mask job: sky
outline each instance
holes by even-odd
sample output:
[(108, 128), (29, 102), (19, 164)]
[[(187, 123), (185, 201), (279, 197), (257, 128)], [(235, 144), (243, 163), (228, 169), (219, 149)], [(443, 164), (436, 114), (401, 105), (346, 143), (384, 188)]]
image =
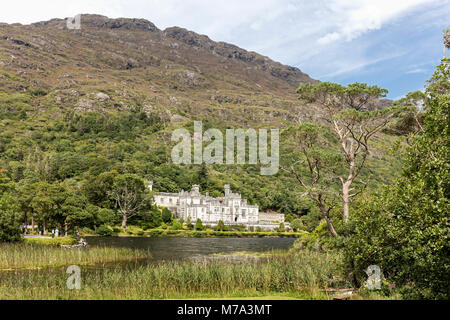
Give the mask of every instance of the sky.
[(387, 88), (391, 99), (398, 99), (410, 91), (423, 90), (426, 80), (430, 78), (443, 55), (442, 31), (450, 26), (450, 0), (240, 0), (229, 0), (225, 1), (203, 0), (59, 0), (1, 0), (0, 22), (27, 24), (57, 18), (72, 17), (80, 13), (95, 13), (112, 17), (145, 18), (161, 29), (178, 26), (209, 36), (212, 40), (229, 42), (251, 51), (255, 51), (282, 63), (298, 67), (316, 80), (337, 82), (345, 85), (355, 82), (362, 82)]

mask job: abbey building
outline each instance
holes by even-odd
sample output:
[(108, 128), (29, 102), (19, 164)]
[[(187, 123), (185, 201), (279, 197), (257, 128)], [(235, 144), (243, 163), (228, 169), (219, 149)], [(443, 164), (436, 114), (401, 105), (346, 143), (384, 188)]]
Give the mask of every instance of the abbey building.
[(159, 193), (154, 196), (155, 203), (159, 206), (167, 207), (175, 214), (186, 221), (190, 216), (190, 220), (195, 223), (198, 218), (206, 225), (217, 225), (221, 219), (226, 225), (245, 225), (248, 227), (259, 227), (264, 230), (271, 230), (279, 226), (280, 222), (284, 222), (284, 215), (280, 214), (270, 215), (272, 214), (260, 214), (258, 206), (249, 204), (246, 199), (242, 199), (241, 194), (232, 192), (229, 185), (224, 185), (224, 197), (213, 198), (208, 193), (201, 195), (198, 185), (193, 185), (191, 191), (182, 191), (178, 193)]

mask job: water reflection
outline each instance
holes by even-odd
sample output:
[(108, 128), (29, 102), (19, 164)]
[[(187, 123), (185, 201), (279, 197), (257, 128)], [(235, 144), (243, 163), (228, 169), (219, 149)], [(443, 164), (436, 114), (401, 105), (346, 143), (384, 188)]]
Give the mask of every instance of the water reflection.
[(295, 240), (294, 238), (159, 238), (137, 237), (88, 237), (87, 240), (90, 246), (109, 246), (124, 247), (148, 250), (151, 254), (153, 260), (179, 260), (201, 255), (207, 255), (217, 253), (229, 253), (239, 251), (261, 252), (275, 250), (286, 250), (292, 247)]

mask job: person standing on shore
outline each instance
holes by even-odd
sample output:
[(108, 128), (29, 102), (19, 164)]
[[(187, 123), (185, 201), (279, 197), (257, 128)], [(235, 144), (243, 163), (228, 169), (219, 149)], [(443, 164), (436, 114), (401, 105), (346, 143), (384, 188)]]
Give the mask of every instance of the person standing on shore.
[(56, 237), (59, 237), (59, 230), (60, 229), (56, 228), (55, 233)]
[(55, 231), (56, 230), (52, 229), (52, 236), (51, 234), (52, 240), (55, 236)]

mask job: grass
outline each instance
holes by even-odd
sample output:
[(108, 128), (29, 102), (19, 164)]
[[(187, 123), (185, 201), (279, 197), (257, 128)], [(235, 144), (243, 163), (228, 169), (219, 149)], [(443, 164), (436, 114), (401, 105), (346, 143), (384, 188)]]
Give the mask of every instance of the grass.
[(204, 230), (200, 231), (190, 230), (174, 230), (168, 229), (156, 228), (145, 231), (141, 229), (135, 232), (130, 230), (126, 233), (119, 233), (118, 236), (126, 236), (135, 235), (149, 237), (195, 237), (199, 238), (210, 237), (282, 237), (297, 238), (302, 236), (306, 232), (262, 232), (240, 231), (224, 231)]
[[(214, 237), (269, 237), (275, 237), (298, 238), (308, 233), (304, 231), (296, 232), (254, 231), (241, 231), (237, 230), (223, 231), (218, 231), (210, 229), (202, 230), (173, 229), (170, 227), (164, 228), (160, 227), (152, 229), (147, 229), (145, 230), (137, 226), (129, 225), (125, 231), (118, 226), (112, 227), (107, 227), (112, 231), (112, 236), (127, 237), (131, 236), (150, 237), (195, 237), (199, 238)], [(99, 235), (93, 230), (85, 228), (82, 232), (84, 236), (95, 236)]]
[(77, 243), (77, 240), (73, 238), (69, 237), (60, 237), (50, 238), (30, 237), (26, 237), (25, 239), (24, 237), (24, 242), (30, 244), (55, 245), (53, 246), (66, 245), (72, 245)]
[(136, 265), (131, 268), (118, 267), (93, 269), (82, 269), (82, 290), (70, 290), (66, 288), (67, 275), (64, 270), (23, 270), (14, 274), (0, 273), (0, 299), (182, 299), (201, 299), (214, 298), (231, 299), (276, 297), (282, 299), (330, 299), (324, 290), (325, 288), (346, 285), (344, 280), (331, 280), (329, 274), (336, 275), (342, 279), (341, 255), (304, 251), (282, 255), (276, 254), (261, 261), (241, 263), (232, 263), (225, 261), (205, 261), (163, 262), (152, 265)]
[(273, 257), (276, 256), (285, 256), (290, 254), (289, 251), (285, 250), (273, 250), (269, 251), (258, 252), (246, 251), (237, 251), (229, 253), (215, 253), (210, 255), (210, 256), (215, 257), (221, 257), (232, 256), (237, 257), (241, 256), (245, 257), (247, 256), (259, 258)]
[(89, 248), (88, 250), (82, 249), (65, 249), (58, 247), (39, 244), (21, 243), (19, 244), (0, 244), (0, 271), (23, 269), (38, 269), (67, 266), (75, 264), (81, 266), (104, 264), (125, 261), (131, 261), (149, 257), (149, 252), (141, 251), (124, 248), (115, 248), (101, 247)]

